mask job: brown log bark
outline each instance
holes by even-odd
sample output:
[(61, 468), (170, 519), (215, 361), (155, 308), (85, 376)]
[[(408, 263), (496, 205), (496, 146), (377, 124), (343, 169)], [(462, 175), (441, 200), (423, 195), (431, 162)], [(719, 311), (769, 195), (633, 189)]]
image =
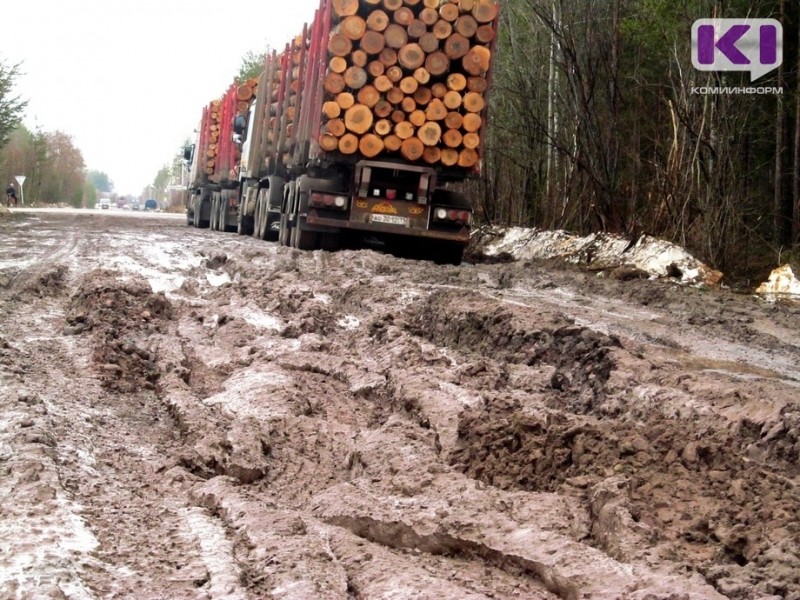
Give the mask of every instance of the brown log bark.
[(408, 43), (398, 50), (398, 62), (405, 68), (412, 71), (422, 66), (426, 60), (426, 54), (417, 43)]
[(416, 127), (420, 127), (425, 124), (427, 120), (424, 111), (418, 109), (411, 112), (408, 116), (408, 121), (412, 123)]
[(352, 94), (348, 92), (342, 92), (336, 96), (336, 102), (341, 109), (345, 110), (353, 106), (355, 102), (355, 100)]
[(482, 75), (488, 71), (491, 57), (491, 51), (487, 48), (483, 46), (474, 46), (462, 59), (462, 64), (464, 71), (471, 75)]
[(357, 14), (359, 4), (359, 0), (332, 0), (332, 5), (334, 13), (339, 17), (345, 17)]
[(455, 91), (459, 92), (464, 90), (467, 85), (467, 79), (463, 74), (459, 73), (452, 73), (447, 76), (446, 84), (449, 90)]
[(463, 117), (460, 113), (456, 112), (450, 112), (445, 118), (444, 122), (446, 127), (449, 129), (460, 129), (463, 124)]
[(492, 41), (495, 37), (496, 33), (494, 27), (490, 24), (488, 24), (479, 26), (475, 34), (475, 39), (480, 42), (486, 44)]
[(463, 57), (470, 51), (470, 43), (468, 39), (459, 33), (452, 33), (444, 42), (443, 50), (450, 60), (455, 60)]
[(419, 82), (411, 76), (407, 76), (400, 80), (399, 85), (400, 89), (407, 95), (413, 95), (419, 86)]
[(392, 87), (386, 94), (386, 99), (391, 103), (395, 105), (399, 105), (402, 101), (405, 95), (399, 87)]
[(425, 68), (431, 76), (438, 76), (444, 74), (450, 68), (450, 61), (444, 52), (440, 51), (436, 51), (427, 55), (425, 62)]
[(380, 137), (374, 134), (368, 133), (359, 139), (359, 150), (361, 154), (368, 158), (372, 158), (381, 153), (384, 149), (384, 143)]
[(480, 93), (484, 93), (488, 86), (487, 80), (483, 77), (470, 77), (467, 82), (467, 89), (472, 92)]
[(423, 159), (426, 163), (431, 164), (436, 164), (440, 162), (441, 158), (442, 151), (439, 147), (433, 146), (426, 146), (423, 152)]
[(328, 73), (325, 78), (324, 83), (324, 89), (329, 93), (335, 95), (343, 91), (345, 87), (345, 81), (343, 75), (336, 73)]
[(391, 133), (393, 126), (390, 120), (384, 118), (377, 121), (374, 126), (374, 130), (376, 134), (382, 137), (389, 135)]
[(337, 149), (339, 144), (339, 140), (337, 137), (330, 134), (322, 134), (319, 140), (320, 148), (328, 152), (333, 151)]
[(364, 19), (357, 15), (345, 17), (339, 27), (339, 32), (352, 41), (360, 40), (363, 36), (367, 29), (366, 23)]
[(420, 159), (424, 152), (424, 145), (418, 138), (412, 137), (403, 141), (400, 150), (402, 156), (407, 160), (412, 162)]
[(478, 161), (478, 157), (477, 152), (473, 149), (467, 149), (465, 148), (459, 152), (458, 163), (459, 166), (465, 168), (470, 168), (474, 166)]
[(419, 15), (420, 20), (424, 23), (429, 27), (434, 25), (439, 19), (439, 16), (437, 10), (430, 8), (424, 8)]
[(475, 2), (471, 13), (477, 22), (482, 23), (488, 23), (493, 21), (497, 15), (498, 8), (494, 0), (475, 0)]
[(407, 114), (403, 111), (398, 109), (398, 110), (393, 111), (390, 117), (391, 121), (396, 124), (404, 122), (406, 119)]
[(346, 128), (343, 120), (338, 118), (329, 120), (325, 123), (325, 127), (326, 133), (336, 137), (340, 137), (346, 133)]
[(385, 11), (379, 9), (377, 10), (373, 10), (366, 19), (366, 24), (368, 29), (377, 32), (383, 32), (390, 23), (390, 19)]
[(416, 110), (416, 103), (412, 97), (407, 96), (402, 99), (401, 103), (401, 107), (405, 113), (409, 114), (415, 110)]
[(446, 117), (448, 110), (440, 99), (434, 98), (428, 105), (426, 109), (426, 116), (429, 121), (441, 121)]
[(373, 85), (365, 85), (358, 91), (357, 98), (359, 103), (372, 108), (376, 106), (381, 97), (380, 93)]
[(352, 52), (352, 41), (343, 35), (338, 33), (331, 36), (328, 43), (328, 51), (335, 56), (346, 57)]
[(373, 84), (378, 91), (383, 93), (387, 92), (393, 88), (393, 82), (386, 75), (382, 75), (375, 78)]
[(342, 107), (337, 104), (332, 100), (328, 102), (325, 102), (322, 106), (322, 114), (330, 119), (334, 119), (339, 116), (342, 112)]
[(379, 118), (384, 118), (388, 117), (394, 109), (390, 102), (389, 102), (381, 98), (373, 109), (375, 116)]
[(329, 70), (335, 73), (342, 74), (347, 68), (347, 61), (343, 57), (333, 56), (329, 62)]
[(353, 51), (351, 55), (351, 61), (353, 66), (364, 68), (367, 64), (369, 59), (367, 54), (363, 49), (359, 49)]
[(427, 84), (430, 79), (430, 74), (424, 67), (420, 67), (414, 71), (413, 77), (421, 84)]
[(359, 139), (354, 134), (348, 133), (338, 139), (338, 148), (342, 154), (349, 155), (353, 154), (357, 151)]
[(356, 104), (345, 112), (345, 124), (347, 129), (352, 132), (358, 134), (364, 134), (372, 127), (373, 119), (373, 114), (369, 107), (360, 104)]
[(480, 136), (475, 133), (470, 132), (463, 135), (463, 144), (465, 148), (472, 149), (477, 149), (480, 144)]
[(409, 39), (417, 40), (423, 35), (427, 32), (427, 26), (422, 20), (418, 19), (414, 19), (407, 25), (407, 31)]
[(394, 152), (398, 151), (401, 147), (402, 141), (400, 138), (393, 134), (389, 134), (384, 139), (384, 144), (387, 151)]
[(362, 88), (367, 83), (367, 72), (361, 67), (354, 66), (349, 68), (345, 71), (344, 78), (345, 82), (348, 87), (355, 90)]
[(440, 143), (442, 133), (441, 126), (435, 122), (429, 121), (417, 129), (417, 136), (425, 146), (434, 146)]
[(417, 104), (423, 106), (428, 104), (431, 100), (433, 96), (431, 91), (429, 87), (423, 86), (419, 86), (413, 96)]
[(463, 137), (460, 131), (456, 129), (449, 129), (445, 131), (443, 137), (443, 141), (446, 146), (450, 148), (457, 148), (461, 145)]
[(440, 5), (439, 14), (440, 18), (446, 21), (451, 22), (455, 22), (459, 16), (459, 12), (458, 5), (451, 3)]
[(401, 7), (394, 11), (393, 16), (393, 20), (394, 22), (407, 28), (414, 19), (415, 15), (411, 9), (407, 7)]
[(404, 74), (401, 68), (397, 65), (393, 65), (387, 69), (385, 74), (392, 83), (397, 83), (402, 79)]
[(391, 23), (383, 33), (386, 46), (397, 50), (403, 47), (408, 41), (408, 35), (404, 27), (394, 23)]
[(403, 120), (395, 124), (394, 130), (394, 134), (402, 140), (405, 140), (410, 138), (414, 135), (415, 129), (413, 125), (408, 121)]
[(360, 46), (361, 50), (372, 56), (378, 55), (385, 49), (385, 40), (384, 35), (380, 32), (370, 30), (366, 32), (360, 41)]
[(462, 94), (458, 92), (452, 90), (447, 92), (442, 100), (447, 108), (451, 111), (456, 110), (461, 107), (463, 99)]
[(433, 26), (431, 31), (435, 37), (439, 40), (444, 40), (448, 38), (452, 33), (452, 25), (450, 22), (440, 19)]
[(440, 42), (438, 38), (431, 32), (427, 32), (420, 37), (418, 41), (421, 48), (427, 53), (431, 53), (438, 50)]
[(437, 98), (442, 99), (448, 90), (445, 84), (440, 82), (437, 82), (431, 86), (431, 90), (433, 98)]
[(385, 66), (380, 61), (377, 60), (369, 62), (367, 66), (367, 70), (371, 77), (375, 78), (385, 73)]
[(463, 103), (465, 110), (471, 113), (480, 113), (485, 106), (485, 101), (482, 95), (474, 92), (468, 92), (463, 98)]
[(453, 166), (457, 164), (459, 157), (459, 153), (457, 150), (449, 148), (442, 149), (441, 160), (442, 164), (446, 166)]
[(463, 116), (463, 120), (462, 129), (467, 132), (476, 132), (481, 129), (482, 123), (482, 119), (480, 115), (476, 113), (468, 113)]
[(455, 30), (461, 35), (468, 39), (473, 37), (476, 33), (479, 26), (476, 20), (470, 14), (463, 14), (457, 18), (455, 25)]
[(388, 67), (397, 64), (397, 51), (391, 48), (386, 47), (379, 53), (379, 59), (384, 65)]

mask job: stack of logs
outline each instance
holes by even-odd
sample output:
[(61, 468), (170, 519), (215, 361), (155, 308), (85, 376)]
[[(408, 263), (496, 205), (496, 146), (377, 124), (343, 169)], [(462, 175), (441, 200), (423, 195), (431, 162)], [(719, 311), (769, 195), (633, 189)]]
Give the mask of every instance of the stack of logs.
[(385, 153), (399, 152), (406, 160), (469, 168), (477, 164), (487, 79), (491, 56), (490, 46), (495, 34), (495, 21), (498, 9), (495, 0), (343, 0), (331, 0), (337, 21), (328, 42), (328, 68), (324, 82), (327, 101), (323, 105), (323, 127), (319, 142), (322, 149), (348, 155), (358, 152), (369, 158)]
[[(212, 100), (209, 106), (209, 139), (206, 152), (207, 161), (205, 170), (207, 175), (213, 175), (216, 168), (216, 164), (219, 148), (218, 144), (221, 131), (222, 107), (223, 99)], [(237, 114), (244, 114), (248, 112), (251, 104), (255, 99), (258, 87), (258, 78), (251, 78), (236, 87), (237, 103)]]

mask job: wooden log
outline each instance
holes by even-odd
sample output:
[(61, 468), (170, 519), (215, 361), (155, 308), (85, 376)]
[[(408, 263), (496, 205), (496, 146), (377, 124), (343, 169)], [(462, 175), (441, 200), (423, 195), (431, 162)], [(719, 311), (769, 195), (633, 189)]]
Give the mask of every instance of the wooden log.
[(419, 38), (418, 43), (423, 50), (427, 53), (431, 53), (438, 50), (440, 42), (438, 38), (431, 32), (427, 32)]
[(237, 99), (240, 101), (247, 101), (253, 98), (253, 91), (252, 87), (245, 85), (240, 85), (237, 89)]
[(367, 53), (363, 50), (359, 49), (353, 51), (351, 55), (351, 61), (353, 66), (364, 68), (367, 64), (369, 59)]
[(431, 90), (433, 98), (437, 98), (442, 99), (448, 90), (445, 84), (441, 82), (437, 82), (431, 86)]
[(402, 6), (402, 0), (383, 0), (383, 5), (385, 9), (392, 12), (396, 10)]
[(356, 104), (345, 112), (345, 124), (347, 129), (352, 132), (360, 135), (366, 133), (372, 127), (373, 121), (373, 114), (369, 107), (360, 104)]
[(364, 4), (371, 6), (379, 6), (382, 4), (382, 0), (363, 0)]
[(380, 92), (372, 85), (365, 85), (358, 91), (357, 98), (359, 103), (372, 108), (376, 106), (381, 97)]
[(482, 124), (482, 119), (480, 115), (476, 113), (466, 113), (463, 117), (462, 129), (467, 132), (477, 132), (481, 128)]
[(422, 106), (427, 105), (431, 101), (433, 96), (431, 91), (429, 87), (423, 86), (419, 86), (413, 95), (414, 99), (417, 104)]
[(450, 148), (458, 148), (462, 143), (463, 138), (461, 132), (456, 129), (447, 129), (443, 136), (443, 141), (446, 146)]
[(367, 71), (373, 79), (385, 73), (385, 65), (379, 61), (375, 60), (368, 63), (367, 67)]
[(386, 29), (383, 33), (386, 46), (398, 50), (408, 43), (408, 35), (406, 29), (398, 24), (392, 23)]
[(429, 73), (430, 75), (435, 77), (442, 75), (447, 72), (450, 66), (450, 61), (444, 52), (438, 50), (428, 54), (425, 60), (425, 68)]
[(478, 45), (471, 48), (469, 52), (462, 58), (462, 67), (468, 74), (476, 76), (482, 75), (488, 71), (491, 57), (491, 51), (486, 47)]
[(418, 109), (411, 112), (408, 116), (408, 121), (412, 123), (416, 127), (421, 127), (427, 120), (424, 111)]
[(478, 156), (477, 152), (473, 149), (464, 148), (459, 152), (458, 165), (463, 168), (471, 168), (476, 164), (478, 160)]
[(336, 97), (336, 102), (341, 109), (345, 110), (353, 106), (355, 102), (355, 100), (352, 94), (348, 92), (341, 92)]
[(487, 81), (485, 77), (476, 76), (474, 77), (469, 77), (467, 81), (467, 89), (472, 92), (483, 93), (487, 90), (488, 85)]
[(400, 80), (399, 85), (400, 89), (407, 95), (413, 95), (419, 86), (419, 83), (414, 77), (408, 76)]
[(448, 166), (453, 166), (457, 164), (459, 157), (459, 153), (457, 150), (450, 148), (443, 148), (442, 151), (440, 160), (443, 165)]
[(475, 0), (473, 8), (471, 12), (472, 15), (478, 23), (489, 23), (493, 21), (497, 15), (498, 8), (494, 0)]
[(328, 50), (333, 56), (346, 57), (352, 52), (352, 41), (342, 34), (336, 33), (331, 36), (328, 43)]
[(430, 73), (424, 67), (420, 67), (414, 71), (413, 77), (421, 84), (427, 84), (430, 80)]
[(423, 35), (427, 32), (427, 26), (422, 20), (418, 19), (413, 19), (408, 25), (406, 29), (408, 34), (409, 39), (417, 40)]
[(463, 124), (463, 117), (460, 113), (456, 112), (450, 112), (444, 119), (445, 126), (449, 129), (460, 129)]
[(372, 56), (379, 55), (385, 49), (385, 40), (384, 35), (380, 32), (370, 30), (366, 32), (360, 41), (360, 47), (362, 51)]
[(424, 146), (421, 140), (415, 137), (407, 138), (402, 142), (400, 151), (402, 156), (409, 161), (416, 161), (420, 159), (424, 152)]
[(387, 75), (382, 75), (375, 78), (373, 82), (374, 87), (380, 92), (385, 93), (392, 89), (394, 83), (389, 79)]
[(394, 127), (394, 134), (402, 140), (410, 139), (414, 135), (415, 127), (409, 121), (403, 120), (404, 121), (397, 122)]
[(423, 159), (426, 163), (431, 164), (436, 164), (440, 162), (441, 158), (442, 151), (439, 147), (435, 146), (426, 146), (423, 152)]
[(355, 90), (359, 89), (365, 85), (367, 81), (367, 73), (362, 67), (352, 66), (345, 71), (344, 80), (348, 87)]
[(414, 12), (409, 8), (404, 6), (394, 11), (393, 16), (393, 20), (394, 22), (407, 28), (410, 24), (415, 18)]
[(340, 74), (344, 72), (347, 68), (347, 61), (343, 57), (335, 56), (330, 59), (328, 67), (330, 71), (336, 73)]
[(378, 59), (387, 67), (391, 66), (397, 63), (397, 52), (392, 48), (385, 47), (380, 53)]
[(470, 44), (469, 40), (459, 33), (453, 33), (444, 41), (443, 50), (449, 59), (454, 60), (464, 57), (470, 51)]
[(463, 98), (463, 105), (465, 110), (471, 113), (480, 113), (485, 106), (485, 101), (482, 95), (474, 92), (468, 92)]
[(439, 40), (444, 40), (448, 38), (452, 33), (452, 25), (450, 22), (440, 19), (433, 26), (431, 31), (435, 37)]
[(441, 19), (450, 22), (455, 22), (459, 15), (459, 9), (457, 4), (449, 3), (445, 4), (442, 4), (439, 9), (439, 15)]
[(399, 105), (402, 101), (405, 95), (400, 88), (395, 86), (390, 89), (386, 94), (386, 100), (395, 105)]
[(448, 110), (440, 99), (434, 98), (428, 105), (426, 109), (426, 116), (429, 121), (441, 121), (446, 117)]
[(401, 107), (404, 112), (408, 114), (412, 113), (417, 107), (413, 97), (407, 96), (402, 99), (401, 103)]
[(390, 134), (392, 130), (393, 126), (391, 121), (385, 118), (379, 120), (375, 122), (374, 129), (375, 133), (380, 136), (383, 137)]
[(393, 123), (400, 123), (405, 121), (407, 114), (403, 111), (398, 109), (393, 111), (390, 118)]
[(392, 104), (384, 99), (380, 99), (376, 105), (373, 109), (375, 116), (379, 118), (384, 118), (389, 117), (393, 110), (394, 110)]
[(477, 30), (479, 26), (476, 20), (470, 14), (463, 14), (456, 19), (455, 28), (456, 32), (468, 39), (476, 35)]
[(464, 90), (467, 85), (467, 79), (463, 74), (459, 73), (452, 73), (447, 76), (446, 84), (449, 90), (455, 91), (459, 92)]
[(426, 54), (417, 43), (408, 43), (398, 50), (398, 62), (406, 69), (412, 71), (422, 66), (426, 60)]
[(434, 9), (438, 10), (440, 3), (441, 0), (423, 0), (423, 6), (426, 8)]
[(338, 148), (341, 153), (347, 155), (351, 155), (355, 153), (358, 149), (358, 137), (351, 133), (347, 133), (341, 137), (338, 141)]
[(417, 137), (425, 146), (434, 146), (440, 143), (442, 133), (441, 126), (436, 122), (429, 121), (417, 129)]
[(385, 137), (383, 141), (384, 141), (385, 149), (391, 152), (395, 152), (399, 150), (402, 144), (402, 140), (394, 134), (390, 134)]
[(368, 16), (366, 20), (366, 25), (368, 29), (377, 32), (383, 32), (390, 23), (390, 19), (388, 15), (385, 11), (379, 9), (377, 10), (373, 10)]
[(486, 24), (478, 27), (478, 28), (475, 34), (475, 39), (479, 42), (486, 44), (492, 41), (495, 37), (496, 33), (494, 27), (490, 24)]
[(451, 111), (457, 110), (462, 105), (463, 97), (461, 93), (451, 90), (447, 92), (442, 100), (447, 108)]
[(357, 14), (359, 6), (359, 0), (332, 0), (332, 7), (335, 14), (341, 18)]
[(386, 70), (386, 75), (392, 83), (397, 83), (402, 79), (404, 74), (401, 68), (397, 65), (393, 65)]
[(466, 13), (470, 12), (473, 8), (474, 4), (474, 0), (460, 0), (458, 4), (459, 5), (459, 9), (461, 13)]
[(341, 113), (341, 107), (334, 101), (328, 101), (323, 104), (323, 113), (326, 118), (330, 119), (337, 118)]
[(437, 10), (429, 7), (422, 10), (419, 15), (419, 19), (428, 27), (432, 26), (439, 20), (439, 16)]
[(337, 118), (329, 120), (325, 124), (325, 132), (331, 135), (336, 137), (340, 137), (346, 133), (346, 128), (343, 120)]
[(339, 27), (339, 33), (340, 33), (352, 41), (357, 41), (361, 39), (367, 30), (366, 22), (363, 18), (357, 15), (353, 15), (345, 18), (341, 23)]
[(368, 158), (372, 158), (381, 153), (384, 149), (384, 143), (380, 137), (372, 133), (368, 133), (361, 137), (359, 141), (359, 150), (361, 154)]
[(476, 133), (471, 132), (463, 134), (463, 144), (465, 148), (472, 149), (477, 149), (480, 144), (480, 136)]

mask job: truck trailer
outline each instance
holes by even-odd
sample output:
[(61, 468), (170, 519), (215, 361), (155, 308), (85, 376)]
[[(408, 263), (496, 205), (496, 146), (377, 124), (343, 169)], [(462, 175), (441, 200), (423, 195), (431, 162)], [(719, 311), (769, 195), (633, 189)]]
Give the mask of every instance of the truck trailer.
[(194, 175), (203, 152), (214, 188), (193, 185), (187, 215), (191, 224), (236, 231), (304, 250), (338, 248), (344, 240), (374, 240), (401, 248), (414, 248), (422, 258), (458, 264), (469, 239), (474, 209), (469, 199), (449, 186), (480, 174), (487, 118), (486, 95), (491, 85), (491, 64), (496, 39), (499, 8), (496, 0), (321, 0), (313, 21), (280, 52), (274, 51), (265, 57), (265, 66), (245, 113), (236, 85), (203, 112), (204, 123), (213, 108), (223, 121), (217, 124), (217, 162), (212, 169), (201, 126), (192, 169)]

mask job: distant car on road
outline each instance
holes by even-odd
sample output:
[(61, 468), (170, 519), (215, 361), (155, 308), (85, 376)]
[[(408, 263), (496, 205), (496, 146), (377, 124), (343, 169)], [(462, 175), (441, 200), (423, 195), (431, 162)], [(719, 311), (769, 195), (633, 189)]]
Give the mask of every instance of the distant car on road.
[(139, 200), (135, 200), (131, 201), (130, 206), (131, 210), (135, 211), (139, 211), (140, 209), (140, 205), (138, 201)]
[(101, 209), (109, 209), (110, 207), (110, 200), (108, 199), (101, 199), (99, 204)]
[(145, 201), (144, 210), (149, 211), (153, 211), (157, 210), (158, 206), (157, 202), (156, 200), (151, 198)]

